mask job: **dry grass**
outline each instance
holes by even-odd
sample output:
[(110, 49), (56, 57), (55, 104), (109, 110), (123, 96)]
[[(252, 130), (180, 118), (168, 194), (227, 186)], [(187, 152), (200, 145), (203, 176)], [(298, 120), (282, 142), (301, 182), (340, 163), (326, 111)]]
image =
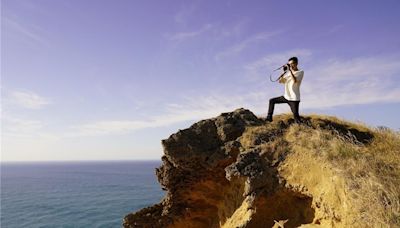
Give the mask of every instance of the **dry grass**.
[[(288, 143), (290, 150), (294, 153), (310, 154), (322, 161), (321, 166), (326, 165), (333, 167), (335, 173), (346, 180), (346, 197), (352, 202), (356, 211), (353, 220), (371, 226), (385, 227), (387, 226), (400, 227), (400, 133), (386, 128), (375, 128), (362, 123), (354, 123), (331, 116), (314, 115), (303, 116), (309, 120), (308, 124), (290, 124), (291, 114), (274, 115), (274, 122), (261, 126), (250, 128), (242, 136), (241, 143), (246, 147), (254, 144), (255, 140), (260, 140), (266, 145), (261, 145), (261, 148), (277, 148), (273, 144), (282, 143), (282, 139)], [(349, 137), (336, 129), (326, 127), (326, 122), (331, 122), (345, 128), (367, 133), (372, 135), (373, 139), (368, 143), (361, 143), (353, 137)]]
[(358, 206), (361, 212), (359, 219), (364, 220), (367, 224), (400, 226), (400, 208), (399, 204), (400, 200), (400, 133), (389, 129), (371, 128), (365, 125), (351, 123), (337, 118), (317, 116), (313, 115), (312, 120), (328, 119), (338, 123), (347, 125), (359, 130), (371, 132), (374, 137), (372, 142), (368, 144), (360, 144), (351, 139), (342, 137), (337, 131), (324, 130), (318, 127), (314, 128), (303, 125), (294, 125), (288, 129), (287, 134), (293, 137), (293, 143), (301, 145), (302, 148), (308, 150), (316, 155), (326, 159), (326, 161), (331, 163), (346, 179), (351, 190), (352, 195), (349, 196)]

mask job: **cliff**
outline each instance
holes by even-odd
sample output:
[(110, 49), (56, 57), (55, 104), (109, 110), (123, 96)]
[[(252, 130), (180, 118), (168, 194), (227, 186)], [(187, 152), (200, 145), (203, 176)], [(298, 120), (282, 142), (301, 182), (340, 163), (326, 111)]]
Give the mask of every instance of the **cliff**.
[(123, 227), (300, 227), (400, 227), (400, 133), (384, 127), (372, 128), (360, 123), (353, 123), (330, 116), (309, 115), (304, 117), (304, 124), (295, 124), (290, 114), (283, 114), (274, 117), (274, 122), (267, 122), (246, 109), (240, 108), (216, 117), (199, 121), (186, 129), (180, 130), (161, 142), (164, 150), (163, 164), (155, 171), (159, 181), (166, 193), (161, 202), (125, 216), (123, 220)]

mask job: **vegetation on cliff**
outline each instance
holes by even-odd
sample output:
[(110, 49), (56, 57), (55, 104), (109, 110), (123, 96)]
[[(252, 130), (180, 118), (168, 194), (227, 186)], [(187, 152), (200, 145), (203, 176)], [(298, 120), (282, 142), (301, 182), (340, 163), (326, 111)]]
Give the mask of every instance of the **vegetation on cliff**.
[(240, 108), (232, 112), (224, 113), (217, 117), (199, 121), (188, 128), (180, 131), (161, 141), (164, 149), (163, 163), (155, 172), (166, 194), (161, 202), (125, 216), (123, 227), (300, 227), (382, 227), (400, 227), (400, 133), (384, 127), (374, 128), (361, 123), (353, 123), (330, 116), (314, 115), (303, 116), (304, 123), (300, 124), (294, 123), (290, 114), (277, 115), (272, 123), (266, 121), (246, 109)]

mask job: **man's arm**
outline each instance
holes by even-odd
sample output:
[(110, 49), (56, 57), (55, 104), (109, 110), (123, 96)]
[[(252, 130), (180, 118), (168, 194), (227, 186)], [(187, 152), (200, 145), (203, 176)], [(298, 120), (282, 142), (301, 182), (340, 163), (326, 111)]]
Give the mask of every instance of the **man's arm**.
[(291, 68), (289, 68), (291, 75), (295, 83), (297, 82), (297, 80), (292, 71)]
[(283, 77), (282, 76), (287, 72), (283, 72), (280, 76), (279, 79), (279, 83), (285, 83), (286, 79)]

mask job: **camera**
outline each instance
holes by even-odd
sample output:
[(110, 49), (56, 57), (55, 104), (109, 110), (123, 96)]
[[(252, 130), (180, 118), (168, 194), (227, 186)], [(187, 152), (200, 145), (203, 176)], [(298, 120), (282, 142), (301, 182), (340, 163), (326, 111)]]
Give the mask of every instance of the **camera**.
[(283, 70), (286, 71), (289, 69), (290, 65), (289, 64), (285, 64), (283, 67)]

